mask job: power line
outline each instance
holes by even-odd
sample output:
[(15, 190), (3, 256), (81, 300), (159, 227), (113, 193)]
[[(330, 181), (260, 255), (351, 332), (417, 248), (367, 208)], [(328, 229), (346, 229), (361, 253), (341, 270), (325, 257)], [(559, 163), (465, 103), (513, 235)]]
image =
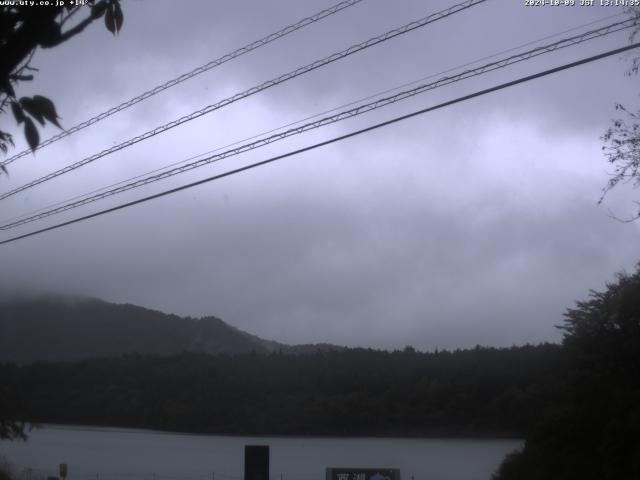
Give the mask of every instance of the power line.
[[(572, 37), (516, 55), (470, 70), (465, 71), (457, 75), (443, 78), (435, 82), (418, 87), (344, 112), (265, 138), (216, 155), (212, 155), (192, 163), (115, 188), (92, 196), (82, 195), (80, 200), (55, 208), (50, 209), (38, 214), (34, 214), (13, 222), (8, 221), (0, 226), (0, 230), (6, 230), (12, 228), (97, 201), (113, 195), (157, 181), (217, 161), (242, 153), (251, 149), (258, 148), (273, 142), (373, 110), (408, 98), (417, 94), (507, 66), (547, 53), (571, 46), (634, 26), (634, 20), (626, 20)], [(202, 157), (207, 154), (202, 154), (192, 158)], [(120, 181), (117, 185), (124, 183)]]
[[(361, 2), (363, 0), (346, 0), (306, 18), (233, 51), (166, 82), (82, 122), (41, 142), (37, 148), (39, 150), (55, 142), (132, 106), (165, 90), (241, 56), (268, 44), (287, 35)], [(31, 149), (26, 149), (0, 163), (0, 166), (5, 166), (31, 153)]]
[(132, 138), (118, 145), (111, 147), (93, 155), (0, 195), (0, 201), (11, 196), (79, 168), (107, 155), (111, 154), (180, 125), (250, 96), (326, 65), (373, 46), (455, 14), (479, 4), (488, 0), (467, 0), (443, 10), (389, 31), (366, 41), (299, 68), (225, 99)]
[(216, 180), (269, 164), (285, 158), (309, 151), (399, 122), (417, 116), (513, 86), (585, 64), (640, 47), (640, 41), (633, 44), (566, 64), (482, 90), (430, 107), (401, 116), (321, 142), (242, 167), (168, 190), (84, 216), (1, 241), (0, 246), (9, 243), (83, 221), (149, 201)]
[[(499, 52), (425, 76), (415, 80), (358, 99), (280, 126), (253, 135), (216, 148), (143, 173), (64, 200), (59, 201), (45, 206), (4, 220), (7, 223), (42, 212), (109, 189), (176, 166), (222, 150), (284, 129), (336, 111), (401, 89), (438, 76), (443, 75), (497, 56), (515, 51), (522, 48), (571, 32), (618, 17), (628, 15), (624, 13), (617, 13), (546, 36), (510, 48)], [(0, 225), (0, 229), (6, 229), (7, 225)]]
[(342, 112), (257, 140), (217, 154), (210, 155), (190, 163), (113, 188), (91, 196), (84, 195), (77, 200), (12, 221), (0, 225), (0, 230), (7, 230), (95, 202), (108, 197), (130, 190), (218, 161), (315, 129), (369, 112), (431, 90), (506, 67), (551, 52), (633, 27), (637, 23), (633, 18), (596, 29), (515, 55), (472, 69), (466, 70), (456, 75), (442, 78), (434, 82), (428, 83)]

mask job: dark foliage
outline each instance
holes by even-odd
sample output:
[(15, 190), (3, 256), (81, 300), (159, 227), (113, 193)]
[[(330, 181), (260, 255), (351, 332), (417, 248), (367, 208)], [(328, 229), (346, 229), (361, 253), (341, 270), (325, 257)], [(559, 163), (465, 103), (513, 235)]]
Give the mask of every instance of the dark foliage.
[(0, 364), (0, 382), (23, 398), (24, 417), (28, 421), (137, 427), (179, 431), (245, 434), (417, 435), (523, 435), (544, 407), (546, 398), (564, 382), (556, 372), (564, 370), (560, 346), (547, 344), (504, 349), (480, 348), (452, 352), (420, 353), (411, 350), (392, 352), (356, 349), (301, 355), (270, 354), (212, 355), (189, 353), (167, 357), (129, 355), (118, 358), (87, 360), (75, 363), (42, 363), (23, 366)]
[[(602, 148), (609, 162), (614, 168), (613, 173), (603, 190), (603, 194), (600, 200), (601, 203), (609, 191), (622, 183), (630, 183), (635, 187), (640, 186), (640, 110), (629, 109), (621, 104), (616, 104), (615, 109), (622, 114), (619, 118), (614, 119), (611, 126), (602, 137), (605, 143)], [(626, 13), (635, 20), (640, 22), (640, 6), (631, 6), (626, 8)], [(640, 56), (634, 56), (632, 66), (627, 73), (635, 76), (640, 70)], [(640, 31), (640, 27), (636, 26), (630, 36), (630, 42), (637, 42)], [(627, 222), (631, 222), (640, 218), (640, 211), (627, 219), (617, 219)], [(640, 202), (635, 202), (639, 207)]]
[(567, 385), (563, 394), (552, 398), (553, 410), (546, 413), (527, 437), (523, 451), (506, 458), (497, 477), (501, 480), (554, 479), (599, 480), (640, 479), (640, 368), (640, 265), (633, 275), (619, 275), (616, 282), (609, 284), (604, 292), (591, 292), (589, 300), (580, 302), (565, 314), (563, 349), (568, 362)]
[[(124, 19), (119, 0), (89, 0), (86, 5), (77, 5), (73, 2), (63, 2), (61, 6), (52, 1), (49, 5), (22, 5), (18, 2), (14, 5), (0, 5), (0, 113), (6, 113), (9, 106), (16, 122), (24, 127), (24, 134), (31, 150), (35, 152), (40, 142), (40, 137), (35, 121), (44, 126), (47, 121), (61, 128), (54, 104), (50, 99), (40, 95), (18, 98), (16, 94), (16, 86), (19, 82), (33, 80), (33, 72), (38, 71), (29, 64), (36, 48), (50, 48), (58, 46), (79, 34), (88, 26), (98, 19), (104, 17), (106, 27), (114, 36), (121, 30)], [(8, 132), (0, 131), (0, 150), (6, 155), (9, 147), (14, 145), (12, 137)], [(79, 13), (85, 15), (68, 28), (68, 22)], [(4, 173), (6, 169), (2, 166)]]

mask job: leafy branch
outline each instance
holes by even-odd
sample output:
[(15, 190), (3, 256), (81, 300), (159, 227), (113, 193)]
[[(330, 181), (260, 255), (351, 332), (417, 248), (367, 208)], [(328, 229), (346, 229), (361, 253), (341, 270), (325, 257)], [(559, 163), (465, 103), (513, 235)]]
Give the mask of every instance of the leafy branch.
[[(53, 100), (41, 95), (17, 98), (15, 88), (20, 82), (31, 81), (38, 70), (30, 66), (30, 62), (37, 48), (52, 48), (65, 42), (78, 35), (97, 19), (104, 18), (105, 28), (115, 36), (121, 31), (125, 19), (119, 0), (89, 0), (88, 6), (76, 6), (72, 4), (34, 8), (24, 5), (8, 5), (0, 6), (0, 113), (5, 113), (9, 105), (17, 125), (23, 125), (24, 135), (31, 150), (35, 152), (40, 142), (40, 136), (37, 123), (43, 126), (48, 122), (62, 128)], [(0, 150), (5, 156), (14, 144), (12, 136), (8, 132), (0, 130)], [(87, 12), (85, 16), (69, 28), (63, 29), (81, 10)], [(6, 175), (6, 169), (0, 162), (0, 167)]]

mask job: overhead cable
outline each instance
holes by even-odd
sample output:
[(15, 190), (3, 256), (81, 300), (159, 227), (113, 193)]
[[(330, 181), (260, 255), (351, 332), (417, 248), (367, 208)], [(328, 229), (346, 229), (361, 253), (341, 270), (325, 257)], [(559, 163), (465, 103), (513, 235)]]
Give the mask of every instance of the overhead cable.
[(534, 74), (530, 75), (451, 100), (382, 122), (321, 142), (229, 171), (129, 202), (41, 229), (0, 241), (0, 245), (6, 244), (70, 225), (156, 199), (239, 173), (272, 163), (285, 158), (309, 151), (353, 137), (414, 117), (500, 90), (585, 64), (592, 62), (640, 47), (640, 41), (627, 46), (615, 49)]
[(174, 176), (203, 166), (215, 162), (309, 131), (372, 111), (407, 99), (422, 93), (457, 82), (484, 74), (552, 52), (626, 29), (634, 26), (636, 21), (626, 20), (593, 30), (518, 54), (495, 61), (473, 69), (469, 69), (455, 75), (444, 77), (434, 82), (423, 84), (411, 89), (383, 98), (295, 127), (219, 153), (209, 155), (192, 162), (120, 185), (114, 188), (104, 191), (49, 209), (0, 225), (0, 230), (7, 230), (98, 201), (108, 197)]
[(305, 66), (301, 67), (237, 94), (184, 116), (116, 145), (81, 160), (0, 195), (0, 201), (18, 193), (77, 169), (99, 159), (183, 124), (267, 89), (368, 48), (450, 16), (484, 2), (488, 0), (466, 0), (466, 1), (397, 28), (319, 60), (313, 62)]
[(37, 209), (5, 219), (4, 223), (23, 218), (89, 196), (144, 177), (200, 158), (228, 148), (302, 123), (357, 104), (419, 83), (478, 63), (482, 61), (494, 58), (549, 39), (618, 17), (627, 16), (627, 14), (620, 12), (546, 36), (462, 64), (402, 84), (331, 108), (285, 124), (244, 138), (202, 153), (159, 167), (90, 191), (83, 194), (78, 195), (46, 205)]
[[(287, 35), (361, 2), (363, 0), (345, 0), (306, 18), (233, 51), (168, 81), (105, 111), (92, 117), (41, 142), (37, 148), (39, 150), (57, 141), (111, 116), (178, 84), (268, 44)], [(0, 166), (5, 166), (31, 153), (32, 149), (25, 149), (0, 163)]]

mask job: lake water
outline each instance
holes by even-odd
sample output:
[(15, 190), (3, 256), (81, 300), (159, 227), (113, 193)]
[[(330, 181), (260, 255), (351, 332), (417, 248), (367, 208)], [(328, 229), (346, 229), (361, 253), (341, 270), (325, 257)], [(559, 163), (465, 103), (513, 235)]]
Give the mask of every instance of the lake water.
[(18, 471), (30, 468), (35, 475), (57, 475), (58, 465), (63, 462), (69, 464), (68, 480), (242, 480), (244, 445), (270, 445), (270, 468), (272, 480), (324, 480), (325, 467), (379, 467), (400, 468), (402, 480), (471, 480), (488, 480), (506, 454), (522, 445), (520, 440), (494, 439), (424, 439), (376, 438), (243, 437), (179, 434), (151, 431), (47, 425), (31, 434), (27, 443), (0, 441), (0, 455), (12, 463)]

